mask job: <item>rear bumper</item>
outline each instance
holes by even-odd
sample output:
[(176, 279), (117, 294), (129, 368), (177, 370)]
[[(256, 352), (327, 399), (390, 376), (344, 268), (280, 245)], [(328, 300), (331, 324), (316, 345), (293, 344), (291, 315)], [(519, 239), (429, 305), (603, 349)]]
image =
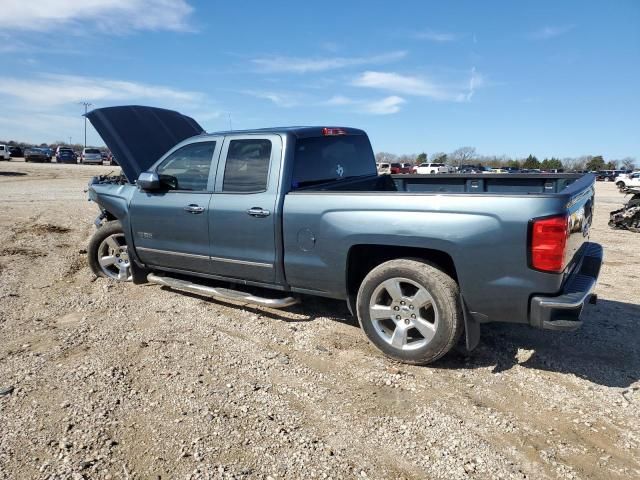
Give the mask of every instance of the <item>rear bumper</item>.
[(596, 284), (603, 258), (603, 250), (601, 245), (594, 243), (587, 243), (580, 264), (565, 281), (562, 292), (557, 296), (533, 296), (530, 302), (530, 325), (540, 328), (563, 331), (570, 331), (579, 328), (582, 324), (580, 317), (584, 305), (591, 297)]

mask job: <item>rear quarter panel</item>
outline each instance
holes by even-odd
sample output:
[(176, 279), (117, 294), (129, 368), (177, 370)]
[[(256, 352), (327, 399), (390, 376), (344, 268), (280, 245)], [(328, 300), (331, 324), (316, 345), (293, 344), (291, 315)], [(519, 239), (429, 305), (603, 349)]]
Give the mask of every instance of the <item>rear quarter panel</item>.
[(310, 290), (335, 298), (346, 298), (346, 270), (348, 253), (353, 246), (367, 244), (429, 248), (447, 253), (453, 260), (462, 293), (467, 304), (480, 320), (527, 322), (529, 297), (533, 293), (554, 293), (560, 290), (563, 276), (535, 271), (528, 267), (528, 227), (530, 219), (564, 212), (568, 201), (563, 196), (463, 194), (459, 195), (407, 194), (392, 192), (359, 193), (293, 192), (285, 197), (283, 221), (284, 262), (287, 281), (292, 287)]

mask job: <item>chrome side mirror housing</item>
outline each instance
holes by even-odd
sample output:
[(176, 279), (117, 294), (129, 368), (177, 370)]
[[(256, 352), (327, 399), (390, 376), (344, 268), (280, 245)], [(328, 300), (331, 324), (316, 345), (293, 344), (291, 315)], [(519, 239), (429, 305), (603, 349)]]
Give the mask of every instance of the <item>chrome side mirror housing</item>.
[(136, 183), (138, 187), (142, 190), (147, 191), (152, 191), (160, 189), (161, 183), (158, 174), (155, 172), (144, 172), (139, 175)]

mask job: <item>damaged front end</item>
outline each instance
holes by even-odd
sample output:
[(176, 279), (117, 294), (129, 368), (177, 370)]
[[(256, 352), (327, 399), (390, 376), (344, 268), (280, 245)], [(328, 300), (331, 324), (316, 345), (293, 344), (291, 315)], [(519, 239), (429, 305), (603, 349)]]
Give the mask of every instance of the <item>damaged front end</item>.
[(640, 188), (631, 187), (621, 190), (623, 193), (632, 195), (631, 199), (620, 209), (612, 211), (610, 214), (609, 227), (616, 229), (623, 229), (638, 233), (640, 233)]
[(100, 207), (100, 213), (94, 223), (98, 228), (106, 221), (120, 220), (125, 225), (128, 219), (128, 207), (131, 199), (135, 191), (136, 187), (127, 181), (123, 174), (115, 175), (110, 174), (93, 177), (89, 182), (87, 192), (89, 201), (95, 202)]

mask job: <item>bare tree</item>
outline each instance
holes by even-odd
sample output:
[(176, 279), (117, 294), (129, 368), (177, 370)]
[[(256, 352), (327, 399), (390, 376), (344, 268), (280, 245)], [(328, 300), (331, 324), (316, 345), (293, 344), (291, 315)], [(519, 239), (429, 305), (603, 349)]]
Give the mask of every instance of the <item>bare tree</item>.
[(568, 157), (562, 158), (562, 162), (564, 169), (569, 171), (576, 170), (580, 171), (585, 169), (586, 162), (582, 158)]
[(620, 161), (621, 167), (627, 170), (633, 170), (635, 167), (635, 159), (630, 157), (625, 157)]
[(475, 147), (466, 146), (457, 149), (450, 154), (451, 159), (453, 164), (459, 166), (470, 163), (476, 156), (476, 151)]
[(393, 162), (397, 159), (397, 155), (391, 153), (385, 152), (379, 152), (375, 154), (375, 158), (377, 163), (389, 163)]

